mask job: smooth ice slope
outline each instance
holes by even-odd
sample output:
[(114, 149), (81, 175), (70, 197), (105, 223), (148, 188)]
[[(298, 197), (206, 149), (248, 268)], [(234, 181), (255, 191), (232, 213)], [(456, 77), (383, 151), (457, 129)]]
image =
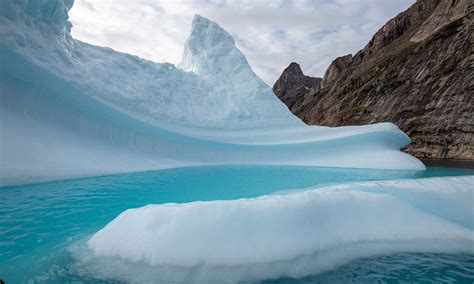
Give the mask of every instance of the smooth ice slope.
[(67, 19), (73, 1), (59, 0), (5, 0), (0, 8), (0, 185), (41, 181), (55, 179), (205, 164), (276, 164), (423, 170), (423, 163), (399, 150), (411, 140), (395, 126), (389, 123), (357, 127), (331, 128), (306, 126), (289, 111), (273, 94), (270, 88), (254, 74), (242, 53), (236, 48), (232, 37), (216, 24), (200, 16), (195, 17), (180, 67), (165, 63), (159, 64), (107, 48), (90, 45), (73, 39), (70, 34), (71, 25)]
[(285, 195), (274, 195), (255, 198), (226, 201), (195, 202), (184, 204), (149, 205), (141, 208), (127, 210), (94, 235), (87, 243), (97, 257), (112, 257), (105, 260), (109, 263), (116, 258), (138, 263), (145, 263), (160, 272), (155, 276), (162, 280), (181, 281), (187, 277), (203, 277), (203, 281), (216, 281), (216, 277), (238, 280), (258, 279), (284, 276), (301, 276), (356, 257), (401, 251), (449, 252), (460, 251), (473, 253), (474, 243), (472, 200), (474, 192), (474, 176), (462, 177), (366, 182), (312, 189)]

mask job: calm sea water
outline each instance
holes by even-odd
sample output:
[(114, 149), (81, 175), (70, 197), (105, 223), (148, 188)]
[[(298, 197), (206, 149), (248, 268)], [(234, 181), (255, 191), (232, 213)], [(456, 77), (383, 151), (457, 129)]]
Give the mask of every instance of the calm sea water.
[[(397, 171), (271, 166), (210, 166), (156, 171), (89, 178), (0, 188), (0, 278), (9, 283), (77, 283), (102, 282), (92, 278), (86, 278), (73, 269), (75, 260), (68, 249), (72, 244), (93, 234), (126, 209), (137, 207), (152, 203), (156, 204), (171, 202), (181, 203), (200, 200), (220, 200), (253, 197), (288, 189), (348, 182), (441, 176), (474, 175), (474, 169), (430, 168), (426, 171)], [(414, 281), (431, 282), (455, 281), (470, 283), (474, 282), (474, 256), (462, 254), (395, 254), (353, 261), (334, 270), (300, 279), (276, 279), (267, 281), (279, 283), (318, 283), (359, 282), (363, 283), (380, 282)]]

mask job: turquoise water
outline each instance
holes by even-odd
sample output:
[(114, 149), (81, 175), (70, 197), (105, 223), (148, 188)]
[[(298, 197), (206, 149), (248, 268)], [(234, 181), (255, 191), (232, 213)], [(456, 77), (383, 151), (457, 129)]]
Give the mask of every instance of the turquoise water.
[[(171, 202), (181, 203), (199, 200), (218, 200), (254, 197), (288, 189), (347, 182), (440, 176), (473, 175), (473, 169), (431, 168), (424, 172), (321, 168), (305, 167), (259, 166), (213, 166), (175, 169), (89, 178), (0, 188), (0, 278), (9, 283), (25, 283), (29, 281), (62, 283), (75, 280), (85, 283), (99, 280), (83, 276), (80, 271), (74, 271), (74, 258), (68, 249), (72, 244), (93, 234), (126, 209), (137, 207), (152, 203), (156, 204)], [(353, 281), (367, 282), (382, 280), (388, 281), (399, 278), (409, 282), (412, 277), (424, 277), (431, 280), (450, 279), (470, 281), (474, 280), (474, 255), (398, 254), (354, 261), (333, 271), (298, 279), (284, 279), (272, 280), (278, 282), (325, 282), (329, 283)], [(416, 263), (410, 266), (402, 263)], [(374, 267), (373, 263), (381, 264)]]
[(447, 254), (405, 253), (396, 253), (398, 254), (386, 255), (356, 260), (330, 271), (305, 277), (300, 279), (285, 278), (263, 281), (263, 283), (269, 284), (298, 283), (403, 283), (473, 283), (474, 279), (474, 256), (467, 254)]

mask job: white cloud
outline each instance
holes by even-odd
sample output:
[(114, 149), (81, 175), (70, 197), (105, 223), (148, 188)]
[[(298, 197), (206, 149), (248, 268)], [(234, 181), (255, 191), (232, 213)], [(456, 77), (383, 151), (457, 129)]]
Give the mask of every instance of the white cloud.
[(356, 52), (364, 46), (375, 32), (388, 20), (411, 5), (416, 0), (275, 0), (133, 0), (76, 0), (74, 6), (70, 12), (70, 19), (73, 24), (72, 34), (77, 39), (97, 45), (106, 46), (158, 62), (180, 63), (184, 42), (190, 31), (191, 22), (194, 14), (200, 14), (218, 23), (234, 37), (237, 45), (247, 57), (255, 72), (271, 86), (284, 68), (292, 61), (299, 62), (306, 74), (314, 76), (322, 76), (329, 63), (338, 56)]

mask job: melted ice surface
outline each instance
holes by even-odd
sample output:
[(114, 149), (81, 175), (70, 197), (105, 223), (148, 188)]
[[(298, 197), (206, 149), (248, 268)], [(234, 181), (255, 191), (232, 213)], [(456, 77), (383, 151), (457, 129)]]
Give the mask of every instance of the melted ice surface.
[(333, 128), (306, 126), (275, 97), (271, 90), (252, 70), (244, 56), (235, 46), (233, 38), (217, 24), (200, 16), (194, 18), (191, 34), (186, 42), (183, 60), (179, 67), (166, 63), (156, 63), (106, 48), (84, 43), (71, 38), (67, 12), (73, 1), (60, 0), (18, 1), (8, 0), (0, 8), (0, 50), (2, 67), (0, 71), (0, 155), (0, 185), (35, 182), (48, 180), (186, 166), (213, 164), (265, 164), (424, 170), (424, 165), (420, 161), (398, 150), (411, 140), (393, 124), (387, 123), (366, 126)]

